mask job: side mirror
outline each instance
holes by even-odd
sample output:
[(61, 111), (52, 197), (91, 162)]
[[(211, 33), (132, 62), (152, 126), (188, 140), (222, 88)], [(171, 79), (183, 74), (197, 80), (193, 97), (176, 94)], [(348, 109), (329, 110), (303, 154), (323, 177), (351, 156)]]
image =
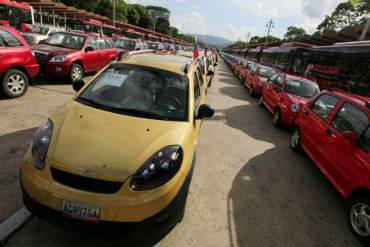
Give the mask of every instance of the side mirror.
[(39, 44), (44, 44), (46, 40), (45, 38), (44, 40), (41, 40), (40, 39)]
[(84, 88), (85, 83), (84, 80), (76, 80), (75, 82), (74, 80), (72, 87), (73, 85), (73, 89), (77, 92), (80, 91), (83, 86)]
[(210, 70), (208, 70), (207, 75), (208, 76), (214, 76), (214, 71)]
[(213, 66), (216, 67), (217, 65), (217, 63), (214, 63)]
[(214, 109), (210, 106), (207, 104), (203, 104), (201, 105), (200, 105), (197, 116), (196, 115), (196, 119), (198, 119), (211, 118), (214, 114)]
[(89, 52), (94, 51), (94, 48), (90, 46), (88, 46), (85, 48), (85, 52)]
[(343, 138), (350, 142), (350, 143), (354, 144), (356, 143), (358, 139), (358, 135), (355, 133), (351, 131), (346, 131), (342, 133)]

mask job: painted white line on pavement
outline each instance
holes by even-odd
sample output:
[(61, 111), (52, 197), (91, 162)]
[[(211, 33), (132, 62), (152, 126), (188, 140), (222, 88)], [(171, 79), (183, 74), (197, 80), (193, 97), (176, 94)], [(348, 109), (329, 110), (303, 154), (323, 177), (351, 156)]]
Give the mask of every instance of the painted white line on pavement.
[(15, 233), (21, 226), (29, 220), (31, 219), (32, 215), (25, 207), (23, 207), (20, 209), (2, 223), (0, 225), (0, 246), (4, 245), (11, 235)]

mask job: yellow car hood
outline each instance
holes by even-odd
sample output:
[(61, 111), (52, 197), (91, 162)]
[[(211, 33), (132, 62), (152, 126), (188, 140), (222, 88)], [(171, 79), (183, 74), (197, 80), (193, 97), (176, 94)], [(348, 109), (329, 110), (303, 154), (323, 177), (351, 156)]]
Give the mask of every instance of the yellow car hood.
[(162, 148), (171, 145), (180, 145), (185, 137), (189, 123), (185, 122), (164, 121), (126, 116), (97, 109), (72, 101), (55, 114), (51, 119), (54, 124), (53, 134), (49, 149), (48, 156), (49, 164), (53, 167), (72, 173), (81, 175), (81, 170), (87, 169), (90, 176), (99, 179), (122, 182), (135, 173), (138, 169), (149, 157)]

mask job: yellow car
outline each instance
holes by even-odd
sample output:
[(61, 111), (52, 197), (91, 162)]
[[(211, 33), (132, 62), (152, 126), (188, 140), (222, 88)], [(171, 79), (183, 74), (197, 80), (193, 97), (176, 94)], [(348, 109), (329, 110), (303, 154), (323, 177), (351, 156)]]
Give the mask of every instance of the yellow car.
[(141, 236), (154, 235), (168, 230), (182, 220), (194, 164), (196, 142), (202, 119), (212, 117), (214, 113), (213, 109), (205, 104), (194, 62), (187, 57), (174, 55), (160, 55), (150, 52), (144, 52), (126, 57), (121, 60), (106, 67), (87, 84), (80, 80), (73, 84), (74, 89), (78, 92), (72, 100), (55, 113), (36, 131), (29, 149), (22, 162), (21, 171), (21, 183), (26, 207), (37, 216), (64, 223), (87, 221), (102, 224), (116, 222), (129, 226), (131, 234)]

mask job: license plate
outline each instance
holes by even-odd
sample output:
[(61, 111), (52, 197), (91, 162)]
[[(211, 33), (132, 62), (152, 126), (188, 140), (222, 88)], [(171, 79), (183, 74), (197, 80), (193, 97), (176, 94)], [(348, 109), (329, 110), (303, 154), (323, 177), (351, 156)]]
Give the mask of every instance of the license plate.
[(65, 216), (82, 220), (92, 222), (98, 222), (99, 220), (99, 215), (100, 211), (99, 207), (92, 206), (90, 205), (86, 205), (66, 200), (62, 200), (62, 211)]

